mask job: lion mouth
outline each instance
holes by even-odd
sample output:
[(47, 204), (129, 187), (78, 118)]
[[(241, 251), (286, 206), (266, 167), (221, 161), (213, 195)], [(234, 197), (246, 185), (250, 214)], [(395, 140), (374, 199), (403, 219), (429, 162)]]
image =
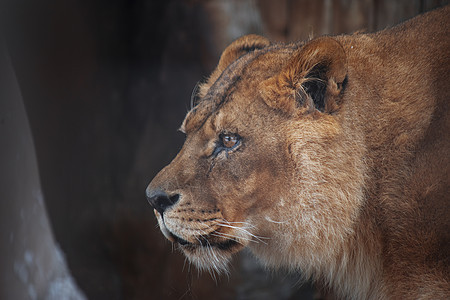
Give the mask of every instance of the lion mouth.
[(155, 211), (156, 216), (160, 225), (160, 228), (165, 237), (173, 243), (177, 244), (181, 249), (186, 251), (200, 249), (204, 248), (207, 249), (215, 249), (225, 251), (236, 250), (242, 243), (237, 240), (232, 238), (228, 238), (222, 241), (209, 238), (206, 236), (196, 236), (195, 238), (196, 242), (194, 243), (188, 241), (173, 233), (166, 225), (164, 219), (162, 215)]
[(214, 248), (225, 251), (229, 250), (239, 244), (239, 242), (233, 239), (229, 239), (225, 241), (221, 242), (214, 242), (209, 240), (205, 237), (201, 237), (197, 238), (198, 242), (199, 243), (192, 243), (181, 238), (177, 236), (172, 233), (170, 233), (171, 237), (173, 238), (174, 242), (184, 249), (188, 249), (203, 248)]
[(156, 212), (155, 213), (162, 232), (166, 238), (176, 245), (178, 249), (185, 254), (187, 258), (201, 270), (213, 270), (218, 272), (227, 271), (227, 267), (233, 254), (238, 252), (245, 247), (245, 238), (243, 242), (239, 237), (230, 236), (233, 234), (222, 233), (218, 231), (213, 231), (203, 235), (184, 235), (180, 237), (177, 232), (173, 232), (167, 227), (163, 216)]

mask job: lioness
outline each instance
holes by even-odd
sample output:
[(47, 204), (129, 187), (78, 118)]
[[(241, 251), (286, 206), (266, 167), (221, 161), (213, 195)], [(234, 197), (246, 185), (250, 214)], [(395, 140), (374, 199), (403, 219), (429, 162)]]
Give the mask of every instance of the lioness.
[(338, 297), (358, 299), (441, 299), (450, 297), (450, 219), (449, 208), (450, 124), (449, 109), (450, 87), (450, 7), (446, 7), (374, 34), (358, 34), (318, 38), (305, 43), (273, 44), (263, 37), (252, 35), (242, 37), (225, 49), (214, 72), (199, 89), (197, 101), (180, 128), (186, 135), (185, 144), (174, 160), (153, 179), (146, 192), (164, 235), (178, 246), (192, 262), (202, 269), (224, 270), (233, 254), (247, 246), (267, 267), (288, 268), (329, 286)]

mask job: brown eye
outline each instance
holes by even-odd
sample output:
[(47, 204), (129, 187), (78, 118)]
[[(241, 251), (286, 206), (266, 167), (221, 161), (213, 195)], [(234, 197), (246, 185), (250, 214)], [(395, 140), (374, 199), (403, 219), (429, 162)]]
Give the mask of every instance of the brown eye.
[(241, 142), (241, 139), (239, 135), (235, 134), (228, 134), (224, 133), (219, 135), (219, 138), (217, 142), (216, 141), (216, 146), (212, 154), (212, 156), (216, 156), (224, 150), (228, 158), (228, 153), (239, 146)]
[(232, 148), (236, 146), (238, 144), (239, 140), (237, 136), (233, 135), (228, 135), (226, 134), (221, 136), (221, 141), (224, 147), (227, 148)]

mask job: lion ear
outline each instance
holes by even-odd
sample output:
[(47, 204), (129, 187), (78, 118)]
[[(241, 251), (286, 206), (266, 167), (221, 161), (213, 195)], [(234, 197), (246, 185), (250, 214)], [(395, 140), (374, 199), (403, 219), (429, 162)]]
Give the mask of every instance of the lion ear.
[(278, 109), (292, 113), (300, 106), (310, 111), (318, 110), (322, 112), (333, 112), (339, 107), (339, 96), (345, 87), (347, 71), (346, 55), (342, 46), (335, 40), (329, 37), (323, 37), (314, 40), (304, 45), (296, 51), (280, 73), (262, 82), (261, 91), (264, 99), (269, 106)]
[(233, 42), (226, 48), (222, 54), (220, 59), (216, 70), (222, 73), (230, 64), (241, 56), (251, 51), (264, 48), (270, 45), (270, 41), (264, 37), (258, 35), (250, 34), (252, 35), (247, 35), (239, 38)]
[(270, 41), (264, 37), (254, 34), (250, 34), (239, 38), (230, 44), (223, 52), (220, 58), (218, 65), (209, 78), (205, 83), (200, 86), (199, 96), (203, 97), (205, 95), (209, 88), (219, 77), (222, 73), (230, 64), (243, 55), (247, 53), (255, 50), (264, 48), (270, 45)]

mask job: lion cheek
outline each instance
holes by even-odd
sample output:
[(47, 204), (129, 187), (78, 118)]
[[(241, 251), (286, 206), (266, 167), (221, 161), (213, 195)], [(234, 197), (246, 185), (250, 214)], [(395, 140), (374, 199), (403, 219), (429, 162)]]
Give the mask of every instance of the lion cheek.
[[(296, 243), (294, 236), (287, 228), (288, 224), (286, 226), (279, 224), (268, 224), (266, 222), (263, 230), (258, 231), (258, 235), (265, 236), (264, 243), (251, 243), (247, 246), (252, 253), (267, 267), (272, 268), (278, 268), (280, 267), (290, 269), (294, 269), (299, 266), (292, 266), (293, 259), (298, 255), (298, 250), (293, 251)], [(298, 262), (298, 258), (294, 260)]]

